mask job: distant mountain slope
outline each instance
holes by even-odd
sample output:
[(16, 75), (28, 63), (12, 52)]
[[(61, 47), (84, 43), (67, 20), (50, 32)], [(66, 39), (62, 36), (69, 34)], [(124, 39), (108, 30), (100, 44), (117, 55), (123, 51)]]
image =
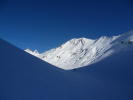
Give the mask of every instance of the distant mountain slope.
[(85, 67), (74, 70), (67, 71), (59, 69), (33, 56), (21, 50), (2, 40), (0, 40), (0, 100), (133, 100), (133, 61), (133, 47), (132, 45), (128, 46), (128, 48), (124, 50), (101, 61), (92, 65), (89, 67)]
[(129, 45), (133, 44), (133, 31), (130, 31), (130, 32), (117, 36), (108, 37), (104, 36), (98, 39), (92, 40), (93, 39), (81, 38), (76, 38), (69, 41), (60, 46), (60, 47), (53, 49), (50, 50), (41, 54), (37, 55), (33, 52), (32, 54), (49, 63), (63, 69), (68, 70), (78, 68), (85, 66), (87, 66), (97, 62), (107, 57), (123, 50), (123, 48), (127, 48)]
[(23, 50), (25, 51), (32, 55), (37, 56), (39, 56), (39, 52), (36, 50), (33, 51), (29, 49), (25, 49), (27, 50)]

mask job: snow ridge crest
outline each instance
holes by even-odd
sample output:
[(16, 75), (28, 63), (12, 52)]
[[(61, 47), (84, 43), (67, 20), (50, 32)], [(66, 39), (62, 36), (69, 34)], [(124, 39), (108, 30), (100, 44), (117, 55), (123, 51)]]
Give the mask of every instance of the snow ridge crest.
[(82, 37), (83, 38), (75, 38), (70, 40), (58, 47), (47, 51), (39, 54), (39, 53), (37, 50), (33, 51), (29, 49), (26, 49), (25, 51), (51, 64), (63, 69), (67, 70), (76, 69), (74, 68), (79, 68), (81, 67), (90, 65), (99, 61), (106, 58), (107, 57), (112, 55), (123, 50), (123, 49), (128, 48), (128, 47), (133, 45), (133, 31), (131, 31), (126, 33), (125, 33), (121, 35), (109, 37), (105, 36), (103, 36), (97, 39), (90, 39)]

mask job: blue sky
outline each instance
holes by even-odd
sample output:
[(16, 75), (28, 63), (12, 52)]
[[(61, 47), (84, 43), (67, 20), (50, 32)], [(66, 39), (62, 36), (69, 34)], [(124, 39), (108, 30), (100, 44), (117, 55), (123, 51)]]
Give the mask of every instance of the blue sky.
[(101, 36), (104, 35), (110, 36), (119, 34), (133, 29), (133, 4), (132, 0), (1, 0), (0, 3), (0, 37), (6, 40), (20, 48), (24, 49), (27, 48), (33, 49), (37, 49), (41, 52), (58, 46), (68, 40), (72, 38), (83, 37), (92, 38), (96, 38)]

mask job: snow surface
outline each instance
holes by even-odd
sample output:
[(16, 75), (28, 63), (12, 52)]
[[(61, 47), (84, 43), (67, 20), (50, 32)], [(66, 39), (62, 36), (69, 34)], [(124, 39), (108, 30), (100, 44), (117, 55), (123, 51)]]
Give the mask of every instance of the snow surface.
[[(56, 66), (57, 67), (67, 70), (69, 70), (86, 66), (90, 65), (99, 61), (109, 56), (121, 51), (122, 49), (127, 47), (132, 44), (133, 40), (133, 31), (129, 31), (131, 32), (128, 32), (118, 36), (106, 37), (108, 36), (103, 36), (98, 39), (92, 40), (93, 39), (81, 38), (76, 38), (72, 39), (69, 41), (63, 44), (59, 47), (55, 48), (40, 54), (29, 51), (31, 52), (28, 52), (51, 64)], [(129, 41), (131, 42), (129, 45), (128, 42)]]
[(37, 56), (39, 56), (39, 52), (36, 50), (33, 51), (29, 49), (26, 49), (25, 51), (32, 55)]
[(126, 43), (122, 44), (122, 48), (124, 44), (127, 48), (123, 47), (125, 48), (120, 52), (114, 54), (92, 65), (73, 70), (66, 71), (53, 66), (29, 54), (2, 40), (0, 40), (0, 100), (133, 100), (133, 49), (133, 45), (127, 45)]

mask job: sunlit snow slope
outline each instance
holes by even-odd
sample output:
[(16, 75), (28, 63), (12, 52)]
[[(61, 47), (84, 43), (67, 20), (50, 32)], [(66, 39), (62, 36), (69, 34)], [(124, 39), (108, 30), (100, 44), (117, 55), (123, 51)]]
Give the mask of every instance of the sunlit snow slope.
[(26, 49), (25, 51), (32, 55), (37, 56), (39, 56), (39, 52), (36, 50), (33, 51), (29, 49)]
[(123, 48), (126, 48), (133, 43), (133, 31), (130, 31), (130, 32), (122, 34), (123, 35), (108, 37), (104, 36), (94, 40), (85, 38), (76, 38), (69, 41), (57, 48), (53, 49), (50, 50), (41, 54), (37, 55), (33, 52), (33, 56), (34, 55), (51, 64), (63, 69), (68, 70), (78, 68), (92, 64), (97, 62), (107, 57), (123, 50)]
[(21, 50), (2, 40), (0, 40), (0, 100), (133, 100), (133, 94), (132, 96), (133, 90), (133, 45), (128, 45), (128, 47), (122, 51), (107, 58), (97, 63), (90, 65), (90, 67), (86, 67), (80, 68), (76, 70), (64, 71), (66, 70), (59, 69), (33, 56)]

